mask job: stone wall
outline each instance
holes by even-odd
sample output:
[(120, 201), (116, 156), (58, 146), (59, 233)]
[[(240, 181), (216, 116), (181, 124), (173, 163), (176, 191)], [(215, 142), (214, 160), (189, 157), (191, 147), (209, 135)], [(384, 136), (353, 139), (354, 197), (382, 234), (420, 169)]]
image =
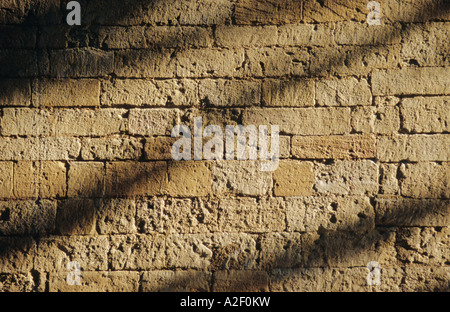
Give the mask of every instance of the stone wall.
[[(450, 4), (448, 0), (381, 0), (381, 25), (367, 25), (367, 1), (347, 0), (107, 0), (81, 1), (82, 26), (67, 26), (66, 0), (1, 0), (0, 11), (0, 289), (6, 291), (450, 291)], [(225, 160), (173, 161), (171, 130), (177, 124), (190, 124), (200, 115), (205, 125), (280, 125), (280, 162), (276, 171), (260, 171), (260, 160)], [(381, 268), (379, 285), (368, 285), (368, 263), (375, 260)], [(68, 264), (77, 262), (81, 270), (80, 286), (67, 281), (75, 269)]]

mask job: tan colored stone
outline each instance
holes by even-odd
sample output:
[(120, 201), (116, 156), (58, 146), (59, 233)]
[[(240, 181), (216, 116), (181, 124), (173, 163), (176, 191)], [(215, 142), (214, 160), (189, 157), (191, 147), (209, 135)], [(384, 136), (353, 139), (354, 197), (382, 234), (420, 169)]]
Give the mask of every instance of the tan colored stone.
[(145, 158), (149, 160), (172, 160), (171, 148), (174, 142), (177, 141), (177, 138), (167, 137), (153, 137), (151, 138), (146, 138), (144, 148)]
[(422, 68), (408, 68), (399, 70), (375, 71), (372, 75), (372, 89), (374, 95), (435, 95), (450, 94), (450, 68), (426, 67)]
[(334, 33), (333, 35), (334, 28), (328, 25), (318, 24), (289, 24), (285, 25), (278, 26), (278, 44), (282, 46), (328, 46), (334, 44)]
[(372, 97), (369, 84), (365, 79), (358, 80), (354, 77), (349, 79), (331, 80), (321, 80), (316, 83), (315, 91), (316, 95), (316, 103), (320, 106), (341, 106), (372, 105)]
[(0, 237), (0, 248), (2, 251), (2, 255), (0, 258), (0, 273), (26, 273), (30, 272), (33, 268), (33, 259), (36, 255), (36, 242), (30, 237)]
[(316, 164), (315, 167), (316, 182), (314, 187), (319, 193), (330, 194), (340, 194), (345, 195), (349, 194), (358, 195), (370, 195), (378, 193), (378, 167), (376, 163), (370, 160), (357, 160), (355, 161), (339, 160), (329, 164)]
[(4, 135), (10, 135), (45, 136), (49, 135), (51, 131), (51, 127), (53, 118), (50, 112), (45, 110), (37, 110), (26, 108), (5, 108), (3, 111), (3, 116), (0, 123), (1, 127), (1, 133)]
[(397, 20), (404, 22), (427, 22), (433, 19), (449, 20), (448, 14), (446, 14), (446, 10), (448, 3), (445, 2), (445, 0), (406, 0), (404, 1), (398, 1), (399, 13), (396, 17)]
[(4, 138), (0, 139), (0, 160), (67, 160), (76, 158), (79, 154), (81, 145), (78, 139), (74, 138), (62, 138), (51, 137), (47, 138)]
[(192, 106), (198, 103), (198, 84), (194, 81), (185, 79), (177, 80), (159, 80), (155, 81), (151, 80), (131, 79), (117, 79), (110, 81), (104, 81), (102, 84), (102, 91), (101, 99), (102, 105), (120, 105), (151, 106)]
[(61, 162), (49, 161), (36, 162), (26, 161), (15, 163), (14, 174), (14, 195), (18, 198), (33, 198), (38, 196), (40, 197), (47, 198), (62, 197), (66, 195), (66, 169), (65, 164)]
[[(279, 139), (279, 156), (281, 159), (285, 158), (289, 158), (291, 155), (291, 137), (289, 136), (280, 136)], [(272, 144), (268, 144), (268, 148), (270, 148)]]
[(232, 160), (225, 160), (214, 162), (211, 167), (212, 179), (212, 190), (214, 194), (227, 194), (229, 193), (237, 195), (264, 195), (269, 193), (272, 188), (272, 173), (261, 171), (260, 168), (261, 162), (248, 160), (244, 161)]
[(350, 108), (300, 108), (296, 109), (286, 108), (280, 108), (258, 109), (254, 109), (248, 109), (244, 110), (242, 119), (244, 125), (279, 125), (280, 132), (289, 134), (308, 135), (321, 135), (344, 134), (350, 132)]
[(295, 0), (258, 0), (239, 0), (236, 5), (234, 16), (237, 24), (251, 25), (258, 24), (280, 24), (301, 22), (302, 18), (302, 6), (298, 4)]
[(413, 292), (447, 292), (448, 288), (448, 278), (450, 275), (450, 270), (448, 266), (441, 267), (437, 267), (426, 265), (419, 266), (409, 266), (405, 268), (405, 280), (403, 288), (404, 291)]
[(271, 198), (262, 200), (257, 202), (255, 198), (249, 198), (242, 197), (238, 198), (224, 198), (219, 201), (218, 210), (218, 229), (222, 232), (234, 232), (241, 233), (246, 232), (250, 233), (263, 232), (282, 231), (286, 228), (285, 221), (285, 210), (283, 201), (280, 199)]
[(29, 79), (2, 79), (0, 82), (0, 106), (29, 106), (31, 102), (31, 85)]
[(277, 28), (274, 26), (236, 26), (222, 25), (216, 28), (215, 33), (217, 44), (224, 47), (247, 47), (270, 46), (275, 46), (278, 42)]
[(0, 283), (0, 292), (9, 292), (13, 293), (24, 292), (32, 292), (36, 286), (33, 277), (31, 273), (11, 273), (9, 274), (1, 274)]
[(320, 230), (341, 231), (363, 233), (373, 229), (374, 227), (375, 214), (370, 202), (369, 198), (351, 196), (343, 198), (334, 196), (320, 197), (315, 197), (311, 196), (307, 197), (290, 198), (286, 199), (287, 230), (297, 232), (316, 232)]
[(366, 133), (389, 134), (398, 132), (400, 129), (400, 123), (399, 108), (392, 106), (386, 106), (380, 107), (368, 106), (366, 107), (356, 107), (353, 112), (352, 119), (351, 123), (353, 128), (356, 132), (362, 133)]
[(163, 51), (161, 52), (148, 49), (133, 49), (131, 50), (120, 50), (114, 54), (114, 73), (121, 78), (174, 78), (176, 71), (176, 66), (174, 62), (171, 58), (171, 51)]
[(139, 272), (134, 272), (122, 271), (112, 272), (82, 271), (80, 274), (80, 285), (71, 285), (67, 283), (67, 276), (71, 271), (66, 269), (66, 272), (51, 273), (49, 279), (49, 292), (137, 292), (139, 289), (139, 281), (140, 277)]
[(305, 257), (302, 251), (302, 234), (298, 233), (291, 233), (282, 232), (278, 233), (268, 233), (260, 238), (260, 266), (267, 269), (295, 267), (302, 266)]
[(58, 136), (103, 136), (120, 133), (126, 129), (126, 118), (124, 117), (128, 111), (124, 109), (114, 109), (104, 108), (106, 109), (90, 110), (82, 110), (66, 109), (58, 111), (55, 117), (54, 134)]
[(103, 195), (104, 181), (104, 177), (105, 173), (104, 164), (99, 162), (71, 162), (69, 166), (70, 166), (68, 173), (68, 191), (67, 193), (68, 197), (82, 198), (85, 197), (99, 197)]
[(416, 198), (450, 198), (450, 189), (449, 185), (450, 179), (450, 162), (444, 162), (441, 164), (430, 162), (418, 162), (420, 163), (404, 164), (400, 165), (400, 171), (402, 175), (400, 181), (401, 195)]
[(267, 272), (263, 271), (257, 271), (249, 270), (241, 271), (234, 270), (230, 271), (215, 271), (214, 276), (213, 290), (216, 292), (267, 292), (269, 289), (269, 276)]
[(370, 261), (377, 261), (382, 268), (395, 266), (397, 264), (395, 242), (395, 231), (391, 228), (376, 228), (365, 233), (357, 233), (341, 231), (326, 231), (320, 234), (313, 233), (303, 237), (301, 246), (301, 250), (304, 255), (304, 267), (322, 267), (335, 268), (366, 267)]
[(98, 35), (102, 41), (102, 47), (110, 49), (138, 49), (159, 47), (164, 48), (177, 48), (200, 47), (207, 47), (212, 46), (213, 41), (211, 29), (207, 28), (186, 26), (182, 27), (160, 26), (153, 26), (149, 27), (139, 26), (131, 26), (125, 27), (109, 26), (100, 28)]
[(400, 192), (399, 186), (399, 182), (397, 178), (398, 170), (398, 165), (396, 164), (380, 164), (380, 192), (381, 194), (390, 195), (398, 195)]
[(212, 200), (170, 198), (165, 200), (161, 198), (154, 198), (150, 200), (144, 200), (136, 202), (136, 221), (140, 233), (145, 233), (158, 232), (166, 234), (185, 234), (206, 233), (215, 232), (217, 229), (217, 217), (218, 213), (217, 202)]
[(308, 23), (314, 22), (319, 23), (355, 20), (359, 22), (366, 21), (367, 15), (369, 13), (366, 7), (367, 4), (356, 0), (344, 0), (336, 1), (326, 0), (321, 2), (317, 2), (313, 0), (305, 0), (304, 5), (304, 21)]
[(179, 112), (177, 109), (131, 109), (129, 116), (129, 132), (133, 134), (150, 136), (155, 135), (170, 135), (173, 127), (178, 124)]
[(39, 235), (52, 234), (55, 229), (56, 207), (56, 202), (48, 200), (41, 200), (39, 201), (16, 201), (0, 202), (0, 233), (3, 235)]
[(302, 196), (311, 195), (313, 192), (313, 185), (315, 181), (313, 170), (313, 163), (308, 162), (281, 160), (278, 169), (274, 171), (273, 175), (274, 185), (274, 192), (275, 196)]
[(166, 242), (167, 266), (173, 268), (190, 268), (204, 270), (237, 270), (256, 269), (257, 263), (258, 253), (256, 249), (256, 237), (247, 234), (239, 233), (218, 233), (213, 235), (209, 234), (186, 234), (182, 235), (176, 234), (167, 237)]
[(400, 103), (400, 98), (393, 96), (378, 96), (374, 97), (374, 102), (375, 106), (379, 107), (386, 106), (395, 106)]
[(206, 162), (168, 162), (168, 181), (163, 190), (164, 193), (172, 196), (206, 196), (211, 193), (212, 177), (210, 169), (207, 167)]
[(120, 270), (151, 270), (165, 268), (167, 250), (166, 249), (165, 237), (161, 235), (112, 235), (110, 242), (111, 246), (110, 251), (109, 260), (111, 264), (111, 268), (115, 271)]
[(411, 161), (450, 161), (450, 155), (449, 149), (450, 143), (450, 135), (446, 134), (442, 134), (440, 135), (406, 135), (384, 136), (379, 138), (377, 144), (377, 158), (382, 161), (391, 162), (398, 162), (406, 160)]
[(277, 47), (263, 47), (261, 48), (247, 50), (246, 55), (247, 56), (245, 65), (246, 65), (244, 73), (248, 76), (262, 78), (289, 77), (293, 76), (298, 77), (305, 77), (308, 75), (309, 63), (311, 59), (311, 55), (306, 47), (287, 47), (283, 48)]
[(33, 82), (33, 93), (32, 97), (34, 106), (43, 107), (72, 107), (99, 106), (100, 88), (100, 83), (98, 80), (90, 79), (35, 79)]
[(294, 136), (292, 139), (292, 155), (297, 158), (306, 159), (354, 159), (375, 158), (376, 152), (376, 141), (374, 137), (366, 135), (362, 136), (348, 135), (346, 136)]
[[(88, 24), (119, 25), (127, 26), (134, 25), (215, 25), (223, 23), (231, 19), (233, 4), (231, 0), (209, 0), (183, 1), (174, 1), (134, 3), (126, 2), (115, 0), (112, 3), (104, 0), (89, 4), (83, 16), (83, 21)], [(112, 5), (105, 11), (106, 3)], [(99, 16), (98, 12), (104, 13)], [(139, 13), (134, 12), (136, 9)]]
[(395, 45), (358, 46), (313, 47), (310, 51), (310, 64), (308, 73), (311, 75), (328, 76), (358, 76), (365, 75), (369, 76), (376, 69), (396, 69), (400, 66), (401, 60), (401, 44)]
[(337, 44), (342, 45), (378, 45), (397, 44), (401, 43), (402, 37), (398, 34), (401, 32), (401, 28), (399, 24), (390, 25), (384, 24), (374, 27), (366, 23), (360, 23), (351, 21), (353, 22), (343, 22), (337, 23), (335, 31), (335, 40)]
[(212, 277), (212, 273), (204, 271), (152, 271), (148, 272), (144, 272), (141, 283), (142, 287), (142, 291), (147, 292), (209, 292), (211, 289), (210, 285)]
[(0, 197), (3, 198), (11, 198), (13, 195), (13, 163), (11, 162), (0, 162)]
[(241, 107), (259, 105), (261, 100), (261, 84), (256, 81), (227, 80), (217, 79), (214, 80), (210, 79), (205, 79), (200, 81), (199, 86), (199, 92), (201, 101), (207, 106), (220, 107)]
[(450, 23), (436, 22), (427, 22), (429, 23), (411, 24), (408, 25), (405, 31), (403, 31), (404, 43), (402, 46), (402, 57), (406, 63), (423, 67), (426, 66), (450, 66), (450, 60), (446, 57), (450, 52)]
[(276, 292), (370, 292), (383, 291), (398, 292), (402, 289), (400, 285), (404, 276), (403, 271), (399, 269), (381, 268), (381, 285), (375, 285), (369, 286), (367, 283), (367, 277), (370, 272), (367, 268), (361, 267), (354, 267), (352, 268), (342, 268), (338, 269), (330, 268), (310, 268), (288, 269), (278, 269), (271, 272), (270, 290)]
[(142, 154), (143, 145), (142, 140), (131, 137), (112, 137), (110, 138), (87, 138), (82, 140), (81, 155), (83, 160), (136, 160), (140, 159)]
[(37, 197), (39, 194), (39, 179), (40, 163), (28, 161), (20, 161), (14, 164), (14, 195), (16, 198), (20, 198)]
[(403, 262), (409, 263), (438, 266), (444, 266), (450, 260), (450, 250), (447, 244), (450, 235), (450, 231), (448, 227), (441, 227), (437, 229), (428, 227), (424, 228), (412, 227), (414, 228), (401, 228), (397, 234), (397, 250), (399, 260)]
[(176, 76), (185, 78), (208, 77), (241, 77), (244, 72), (243, 64), (245, 60), (245, 55), (243, 49), (230, 50), (226, 49), (192, 49), (179, 52), (176, 56)]
[(135, 222), (136, 210), (136, 204), (134, 200), (126, 199), (113, 198), (111, 199), (103, 199), (99, 205), (99, 209), (97, 211), (97, 229), (100, 234), (129, 234), (138, 232)]
[(303, 107), (314, 106), (314, 99), (315, 95), (314, 84), (313, 80), (303, 80), (295, 81), (291, 80), (287, 81), (279, 80), (265, 80), (263, 84), (262, 100), (265, 106), (278, 107), (276, 106), (285, 107)]
[(56, 218), (56, 227), (59, 234), (64, 235), (91, 235), (95, 233), (95, 211), (98, 204), (97, 202), (91, 199), (82, 199), (76, 198), (74, 199), (64, 200), (60, 202)]
[(104, 51), (91, 48), (85, 48), (81, 49), (75, 49), (53, 50), (49, 51), (49, 60), (48, 62), (49, 66), (48, 73), (51, 77), (62, 78), (81, 78), (102, 77), (112, 73), (114, 69), (114, 53), (111, 51)]
[(446, 96), (441, 97), (416, 97), (403, 99), (400, 106), (402, 119), (402, 125), (408, 132), (417, 133), (447, 132), (450, 131), (450, 117), (448, 112), (448, 108), (450, 105), (450, 97)]
[(110, 248), (110, 243), (107, 236), (91, 236), (75, 235), (73, 236), (53, 236), (41, 238), (38, 244), (36, 254), (34, 258), (34, 269), (43, 272), (67, 272), (68, 268), (69, 262), (74, 261), (78, 262), (82, 271), (104, 271), (108, 270), (108, 251)]
[(61, 162), (50, 161), (41, 162), (41, 168), (39, 173), (40, 177), (40, 186), (39, 184), (40, 192), (40, 197), (49, 198), (58, 197), (62, 197), (66, 195), (67, 186), (66, 181), (66, 168), (65, 164)]
[[(201, 117), (202, 121), (203, 131), (206, 126), (213, 125), (217, 125), (221, 127), (223, 132), (226, 130), (226, 126), (229, 125), (237, 126), (240, 122), (240, 116), (243, 110), (239, 108), (230, 108), (220, 107), (218, 108), (203, 108), (201, 109), (195, 108), (185, 111), (181, 118), (184, 121), (177, 124), (186, 124), (191, 129), (191, 135), (194, 130), (194, 124), (195, 118)], [(209, 137), (203, 136), (204, 142), (205, 144), (209, 139)]]
[(105, 193), (109, 196), (133, 196), (142, 195), (151, 196), (160, 194), (162, 186), (166, 185), (167, 173), (167, 164), (164, 162), (113, 162), (106, 165), (106, 186)]
[(422, 227), (443, 226), (448, 226), (450, 219), (450, 200), (428, 199), (396, 198), (378, 198), (376, 201), (376, 223), (385, 226), (418, 226)]

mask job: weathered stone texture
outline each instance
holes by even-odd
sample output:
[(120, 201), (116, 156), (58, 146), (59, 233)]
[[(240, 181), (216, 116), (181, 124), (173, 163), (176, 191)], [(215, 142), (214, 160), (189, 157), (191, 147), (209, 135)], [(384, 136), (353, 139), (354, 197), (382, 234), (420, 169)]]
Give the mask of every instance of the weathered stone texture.
[(372, 195), (378, 193), (378, 167), (375, 162), (368, 160), (351, 161), (343, 160), (339, 160), (329, 164), (318, 164), (315, 166), (316, 182), (314, 187), (319, 193), (330, 194), (340, 194), (345, 195), (349, 194), (356, 195)]
[(110, 248), (110, 242), (106, 236), (76, 236), (71, 237), (57, 236), (48, 237), (41, 239), (37, 245), (37, 251), (35, 252), (34, 267), (36, 270), (50, 272), (68, 272), (67, 266), (70, 261), (74, 261), (78, 262), (82, 269), (86, 271), (106, 271), (108, 268), (108, 251)]
[(30, 80), (26, 79), (2, 79), (0, 82), (0, 106), (29, 106), (31, 102), (31, 85)]
[(144, 80), (136, 80), (120, 80), (106, 81), (102, 83), (102, 90), (101, 99), (102, 105), (106, 105), (110, 106), (115, 105), (152, 106), (192, 106), (198, 102), (198, 87), (196, 82), (191, 80), (164, 80), (160, 81)]
[(357, 159), (374, 158), (376, 154), (376, 139), (372, 136), (294, 136), (292, 139), (292, 155), (297, 158), (306, 159)]
[(212, 273), (205, 271), (170, 271), (152, 271), (143, 273), (142, 284), (142, 291), (157, 292), (204, 292), (211, 291), (211, 286)]
[(249, 195), (263, 195), (268, 193), (272, 188), (272, 172), (264, 172), (260, 170), (260, 166), (261, 162), (257, 161), (239, 161), (235, 160), (229, 161), (223, 160), (225, 161), (219, 161), (213, 164), (211, 169), (212, 181), (212, 191), (216, 194), (225, 194), (229, 193)]
[(218, 292), (226, 292), (230, 291), (237, 292), (267, 292), (269, 288), (269, 276), (267, 272), (263, 271), (257, 271), (233, 270), (231, 271), (218, 271), (214, 273), (214, 278), (213, 291)]
[(105, 194), (108, 196), (129, 196), (142, 195), (151, 196), (161, 194), (161, 189), (167, 178), (167, 164), (162, 162), (113, 162), (111, 163), (107, 163), (106, 170)]
[(261, 1), (253, 0), (239, 0), (236, 5), (234, 17), (238, 24), (280, 24), (301, 22), (302, 16), (302, 7), (296, 0), (289, 0), (285, 1), (281, 0), (265, 0)]
[(450, 162), (442, 162), (441, 164), (432, 162), (418, 162), (420, 163), (402, 164), (400, 167), (401, 176), (400, 181), (401, 195), (416, 198), (450, 198), (450, 193), (449, 183), (450, 179)]
[(261, 85), (259, 82), (235, 80), (220, 80), (204, 79), (199, 84), (199, 88), (200, 100), (209, 106), (218, 107), (252, 106), (260, 104), (261, 96)]
[[(225, 292), (314, 291), (359, 292), (448, 291), (450, 278), (450, 167), (450, 18), (447, 0), (380, 0), (380, 25), (370, 25), (377, 22), (372, 1), (343, 0), (81, 0), (81, 26), (68, 26), (66, 0), (0, 0), (0, 292), (141, 292), (150, 291)], [(191, 144), (190, 152), (178, 161), (171, 150), (181, 138), (182, 133)], [(380, 264), (381, 285), (371, 285), (369, 264)], [(278, 159), (266, 160), (273, 151), (276, 125), (279, 129)], [(80, 265), (81, 285), (70, 285), (75, 265)], [(189, 126), (190, 132), (172, 134), (176, 125)], [(202, 130), (202, 140), (195, 139), (196, 129)], [(244, 140), (243, 155), (236, 152)], [(234, 135), (227, 140), (227, 125)], [(264, 129), (271, 135), (265, 143)], [(245, 139), (237, 133), (244, 128)]]
[(365, 80), (359, 81), (353, 78), (354, 79), (340, 80), (321, 80), (316, 83), (316, 103), (321, 106), (345, 106), (368, 105), (372, 105), (372, 98), (369, 83)]
[(442, 226), (446, 226), (449, 224), (450, 212), (450, 203), (448, 200), (428, 199), (395, 198), (394, 198), (378, 198), (376, 206), (376, 220), (377, 224), (392, 226), (416, 226), (420, 227), (433, 226), (437, 227)]
[(276, 107), (303, 107), (314, 106), (314, 97), (315, 93), (313, 81), (309, 80), (291, 81), (270, 80), (266, 80), (263, 84), (262, 99), (265, 106)]
[(382, 161), (392, 162), (409, 161), (450, 161), (450, 155), (449, 149), (450, 143), (450, 135), (446, 134), (439, 134), (435, 135), (406, 135), (384, 136), (379, 139), (377, 143), (378, 150), (377, 157)]
[(374, 228), (375, 214), (371, 205), (368, 197), (353, 196), (344, 198), (340, 197), (317, 197), (310, 196), (306, 197), (290, 198), (286, 200), (286, 210), (288, 227), (288, 231), (301, 232), (315, 232), (320, 229), (324, 229), (332, 231), (365, 232)]
[(56, 207), (56, 202), (48, 200), (33, 201), (29, 200), (22, 201), (4, 201), (0, 202), (0, 213), (2, 221), (0, 223), (0, 231), (1, 235), (41, 235), (53, 233), (55, 229)]
[(279, 108), (269, 108), (267, 109), (248, 109), (243, 112), (243, 122), (244, 126), (249, 124), (258, 125), (279, 125), (281, 133), (305, 135), (321, 135), (344, 134), (350, 131), (350, 108), (322, 108), (318, 109), (308, 108), (301, 109)]
[(141, 158), (142, 154), (143, 144), (141, 140), (134, 138), (110, 137), (112, 138), (87, 138), (82, 140), (81, 149), (81, 156), (83, 160), (137, 160)]
[(12, 197), (13, 189), (13, 163), (11, 162), (0, 162), (0, 196), (3, 198), (8, 198)]
[(441, 97), (421, 97), (407, 98), (402, 101), (400, 106), (403, 128), (409, 132), (416, 133), (433, 133), (448, 132), (450, 129), (450, 117), (448, 111), (450, 104), (450, 97), (446, 96)]
[(139, 289), (139, 272), (119, 271), (110, 272), (106, 271), (82, 271), (80, 274), (80, 285), (71, 285), (67, 283), (67, 276), (70, 272), (68, 269), (67, 272), (62, 272), (52, 273), (49, 278), (49, 292), (137, 292)]
[(309, 162), (294, 161), (282, 160), (273, 175), (274, 183), (274, 192), (275, 196), (302, 196), (311, 195), (313, 192), (313, 185), (315, 181), (313, 170), (313, 164)]
[(95, 79), (47, 79), (45, 80), (37, 79), (33, 81), (33, 93), (32, 97), (34, 106), (45, 107), (86, 107), (99, 106), (100, 88), (100, 82)]
[(450, 93), (450, 69), (438, 67), (434, 68), (428, 67), (422, 68), (407, 68), (400, 70), (377, 71), (373, 73), (372, 77), (373, 91), (373, 95), (421, 95), (425, 94), (432, 95), (445, 95)]
[(369, 133), (386, 134), (395, 133), (400, 130), (400, 120), (399, 111), (398, 107), (392, 106), (384, 106), (380, 107), (368, 106), (363, 107), (356, 107), (353, 112), (351, 123), (354, 130), (359, 133)]

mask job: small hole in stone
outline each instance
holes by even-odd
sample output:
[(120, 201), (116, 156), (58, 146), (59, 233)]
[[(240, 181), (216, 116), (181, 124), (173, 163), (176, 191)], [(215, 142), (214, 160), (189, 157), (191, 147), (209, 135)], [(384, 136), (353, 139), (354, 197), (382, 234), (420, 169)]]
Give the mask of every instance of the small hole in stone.
[(5, 222), (5, 221), (9, 221), (10, 219), (10, 209), (6, 209), (2, 211), (0, 211), (0, 221)]

